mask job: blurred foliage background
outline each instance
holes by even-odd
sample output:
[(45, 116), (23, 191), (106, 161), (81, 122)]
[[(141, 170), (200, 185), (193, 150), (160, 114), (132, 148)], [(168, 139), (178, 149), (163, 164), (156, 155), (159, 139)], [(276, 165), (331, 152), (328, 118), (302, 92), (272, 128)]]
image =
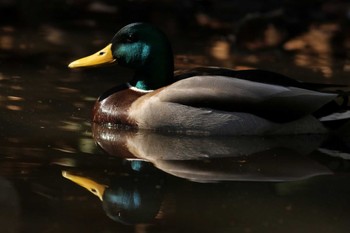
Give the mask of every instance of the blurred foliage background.
[[(345, 71), (350, 70), (348, 62), (350, 43), (349, 21), (350, 17), (350, 3), (345, 0), (308, 0), (304, 1), (282, 0), (269, 0), (265, 1), (253, 0), (222, 0), (218, 1), (206, 0), (156, 0), (152, 1), (144, 0), (119, 1), (105, 0), (52, 0), (48, 1), (42, 0), (1, 0), (0, 5), (0, 46), (1, 58), (8, 58), (13, 54), (17, 56), (47, 54), (44, 59), (48, 62), (56, 58), (55, 63), (66, 63), (72, 57), (84, 55), (108, 42), (119, 28), (129, 23), (139, 21), (149, 22), (158, 26), (168, 34), (173, 44), (175, 53), (186, 66), (192, 63), (222, 65), (229, 66), (242, 65), (264, 67), (272, 61), (278, 62), (280, 58), (276, 52), (296, 53), (301, 54), (292, 63), (318, 70), (324, 78), (333, 76), (334, 69)], [(336, 57), (337, 61), (329, 61), (330, 57)], [(281, 69), (276, 66), (271, 69)], [(180, 55), (191, 56), (185, 58)], [(320, 56), (322, 61), (317, 60)]]

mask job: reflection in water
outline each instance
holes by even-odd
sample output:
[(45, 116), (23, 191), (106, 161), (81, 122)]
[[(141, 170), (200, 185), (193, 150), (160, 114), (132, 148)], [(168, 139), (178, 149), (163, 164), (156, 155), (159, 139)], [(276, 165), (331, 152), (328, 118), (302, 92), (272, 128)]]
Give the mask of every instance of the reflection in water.
[(226, 181), (288, 181), (304, 179), (310, 177), (319, 175), (332, 174), (328, 168), (309, 158), (308, 154), (318, 149), (319, 145), (323, 142), (324, 136), (318, 135), (283, 137), (269, 137), (265, 138), (253, 137), (209, 137), (183, 136), (143, 131), (136, 132), (110, 128), (100, 125), (94, 124), (93, 129), (93, 135), (98, 144), (108, 153), (112, 155), (124, 158), (136, 158), (151, 162), (158, 168), (170, 174), (194, 181), (203, 182)]
[(143, 161), (133, 161), (129, 164), (133, 168), (137, 162), (137, 167), (142, 168), (142, 170), (134, 171), (125, 175), (112, 176), (112, 178), (108, 180), (108, 185), (99, 183), (90, 178), (73, 174), (66, 171), (63, 172), (63, 176), (68, 179), (87, 189), (94, 194), (99, 197), (103, 204), (103, 208), (109, 218), (127, 224), (149, 223), (153, 221), (161, 211), (161, 204), (163, 200), (164, 182), (163, 178), (158, 171), (153, 171), (152, 174), (149, 173), (150, 165)]
[[(189, 221), (197, 229), (217, 229), (229, 225), (233, 229), (269, 229), (271, 233), (283, 229), (284, 232), (290, 232), (288, 227), (303, 218), (308, 220), (297, 224), (304, 227), (311, 226), (312, 231), (325, 227), (321, 222), (326, 218), (324, 211), (334, 217), (344, 219), (343, 213), (338, 213), (337, 208), (342, 204), (334, 202), (334, 206), (330, 208), (327, 203), (334, 198), (342, 201), (349, 191), (335, 174), (341, 172), (345, 174), (350, 171), (342, 166), (334, 167), (334, 162), (348, 164), (345, 159), (349, 159), (349, 149), (343, 150), (326, 146), (329, 139), (315, 135), (271, 138), (243, 137), (203, 137), (161, 134), (155, 132), (135, 131), (109, 127), (93, 124), (93, 135), (97, 143), (109, 154), (121, 159), (119, 166), (108, 166), (101, 172), (77, 166), (63, 171), (62, 175), (97, 196), (100, 200), (106, 215), (115, 221), (130, 225), (149, 224), (148, 229), (171, 226), (175, 223), (181, 226)], [(338, 225), (338, 229), (347, 228), (347, 223)], [(329, 189), (329, 185), (337, 183), (341, 186)], [(269, 222), (276, 219), (281, 219), (277, 222)], [(268, 225), (261, 226), (262, 222)]]
[[(325, 227), (332, 232), (346, 232), (349, 226), (348, 217), (349, 202), (347, 201), (350, 190), (344, 183), (349, 180), (349, 176), (344, 176), (340, 179), (335, 176), (320, 176), (297, 181), (281, 182), (253, 182), (195, 183), (181, 179), (177, 179), (162, 172), (154, 167), (147, 161), (131, 159), (123, 161), (123, 167), (113, 172), (93, 172), (79, 168), (75, 168), (63, 172), (64, 177), (85, 188), (99, 197), (106, 215), (115, 221), (130, 225), (151, 224), (145, 229), (147, 233), (156, 230), (174, 232), (170, 229), (180, 230), (184, 228), (188, 232), (199, 231), (206, 232), (230, 230), (239, 232), (247, 230), (251, 231), (284, 232), (294, 232), (298, 229), (307, 229), (313, 232), (322, 231)], [(188, 165), (187, 176), (197, 172)], [(178, 160), (190, 165), (191, 161)]]

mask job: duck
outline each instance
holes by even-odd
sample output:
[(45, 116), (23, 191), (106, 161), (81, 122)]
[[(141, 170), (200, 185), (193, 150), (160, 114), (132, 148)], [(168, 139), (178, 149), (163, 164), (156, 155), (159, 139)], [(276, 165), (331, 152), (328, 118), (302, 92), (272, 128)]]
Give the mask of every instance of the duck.
[(328, 123), (350, 118), (347, 105), (348, 96), (334, 91), (323, 91), (332, 85), (302, 82), (274, 72), (256, 69), (238, 70), (221, 67), (200, 67), (174, 72), (174, 61), (172, 47), (165, 33), (152, 24), (141, 22), (128, 24), (120, 29), (105, 48), (89, 56), (81, 58), (70, 63), (68, 68), (82, 68), (114, 64), (131, 69), (134, 73), (129, 82), (118, 85), (104, 92), (97, 100), (93, 108), (92, 119), (93, 123), (143, 130), (150, 130), (188, 134), (209, 135), (270, 135), (293, 134), (314, 134), (327, 133), (334, 130), (331, 126), (340, 124)]

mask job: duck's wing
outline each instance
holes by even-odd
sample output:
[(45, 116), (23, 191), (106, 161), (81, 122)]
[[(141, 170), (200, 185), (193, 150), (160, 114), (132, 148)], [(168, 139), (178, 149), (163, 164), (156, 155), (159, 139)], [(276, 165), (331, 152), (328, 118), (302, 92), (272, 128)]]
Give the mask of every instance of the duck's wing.
[(192, 69), (182, 70), (177, 70), (174, 75), (176, 81), (196, 76), (222, 76), (236, 78), (253, 81), (257, 81), (263, 83), (270, 84), (274, 84), (284, 86), (299, 86), (303, 83), (299, 81), (294, 79), (293, 79), (281, 74), (269, 71), (256, 69), (238, 70), (234, 70), (226, 68), (218, 67), (197, 67)]
[(290, 86), (314, 90), (322, 90), (328, 88), (342, 88), (346, 87), (345, 85), (316, 83), (304, 82), (286, 76), (282, 74), (270, 71), (258, 69), (234, 70), (226, 68), (218, 67), (199, 67), (186, 70), (179, 70), (175, 72), (174, 76), (176, 81), (177, 81), (195, 76), (223, 76), (227, 77), (236, 78), (263, 83), (283, 86), (290, 87)]
[(164, 88), (156, 94), (160, 101), (175, 103), (196, 107), (235, 112), (246, 112), (277, 122), (286, 122), (297, 119), (303, 116), (311, 114), (337, 97), (337, 94), (328, 93), (324, 93), (293, 86), (271, 84), (264, 82), (258, 82), (250, 80), (223, 76), (194, 76), (189, 78), (183, 79)]

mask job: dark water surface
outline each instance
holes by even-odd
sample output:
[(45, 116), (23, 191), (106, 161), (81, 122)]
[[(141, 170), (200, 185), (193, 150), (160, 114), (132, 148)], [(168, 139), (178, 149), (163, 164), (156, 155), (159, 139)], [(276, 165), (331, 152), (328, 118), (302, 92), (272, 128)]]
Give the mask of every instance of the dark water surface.
[[(91, 109), (97, 97), (105, 90), (128, 79), (130, 71), (121, 68), (111, 67), (72, 71), (66, 67), (69, 62), (103, 47), (124, 22), (118, 21), (117, 25), (101, 24), (109, 19), (95, 12), (91, 20), (88, 9), (76, 4), (73, 9), (62, 8), (65, 12), (79, 8), (83, 16), (54, 23), (47, 21), (37, 24), (34, 12), (23, 14), (20, 22), (8, 20), (0, 23), (0, 217), (1, 231), (6, 233), (113, 232), (191, 232), (350, 232), (350, 138), (346, 135), (339, 136), (319, 135), (268, 137), (199, 137), (137, 132), (92, 125), (90, 121)], [(173, 43), (177, 68), (187, 68), (202, 65), (217, 65), (235, 68), (264, 68), (309, 82), (349, 84), (350, 70), (348, 20), (341, 17), (309, 18), (308, 26), (298, 33), (283, 29), (272, 20), (268, 25), (277, 26), (274, 32), (262, 24), (239, 23), (249, 29), (237, 30), (236, 17), (224, 18), (228, 9), (223, 0), (224, 15), (191, 13), (198, 19), (185, 27), (181, 24), (185, 18), (168, 16), (167, 20), (149, 20), (165, 30)], [(22, 24), (29, 18), (34, 25)], [(204, 21), (206, 15), (212, 17), (210, 21)], [(248, 33), (251, 26), (255, 37)]]

